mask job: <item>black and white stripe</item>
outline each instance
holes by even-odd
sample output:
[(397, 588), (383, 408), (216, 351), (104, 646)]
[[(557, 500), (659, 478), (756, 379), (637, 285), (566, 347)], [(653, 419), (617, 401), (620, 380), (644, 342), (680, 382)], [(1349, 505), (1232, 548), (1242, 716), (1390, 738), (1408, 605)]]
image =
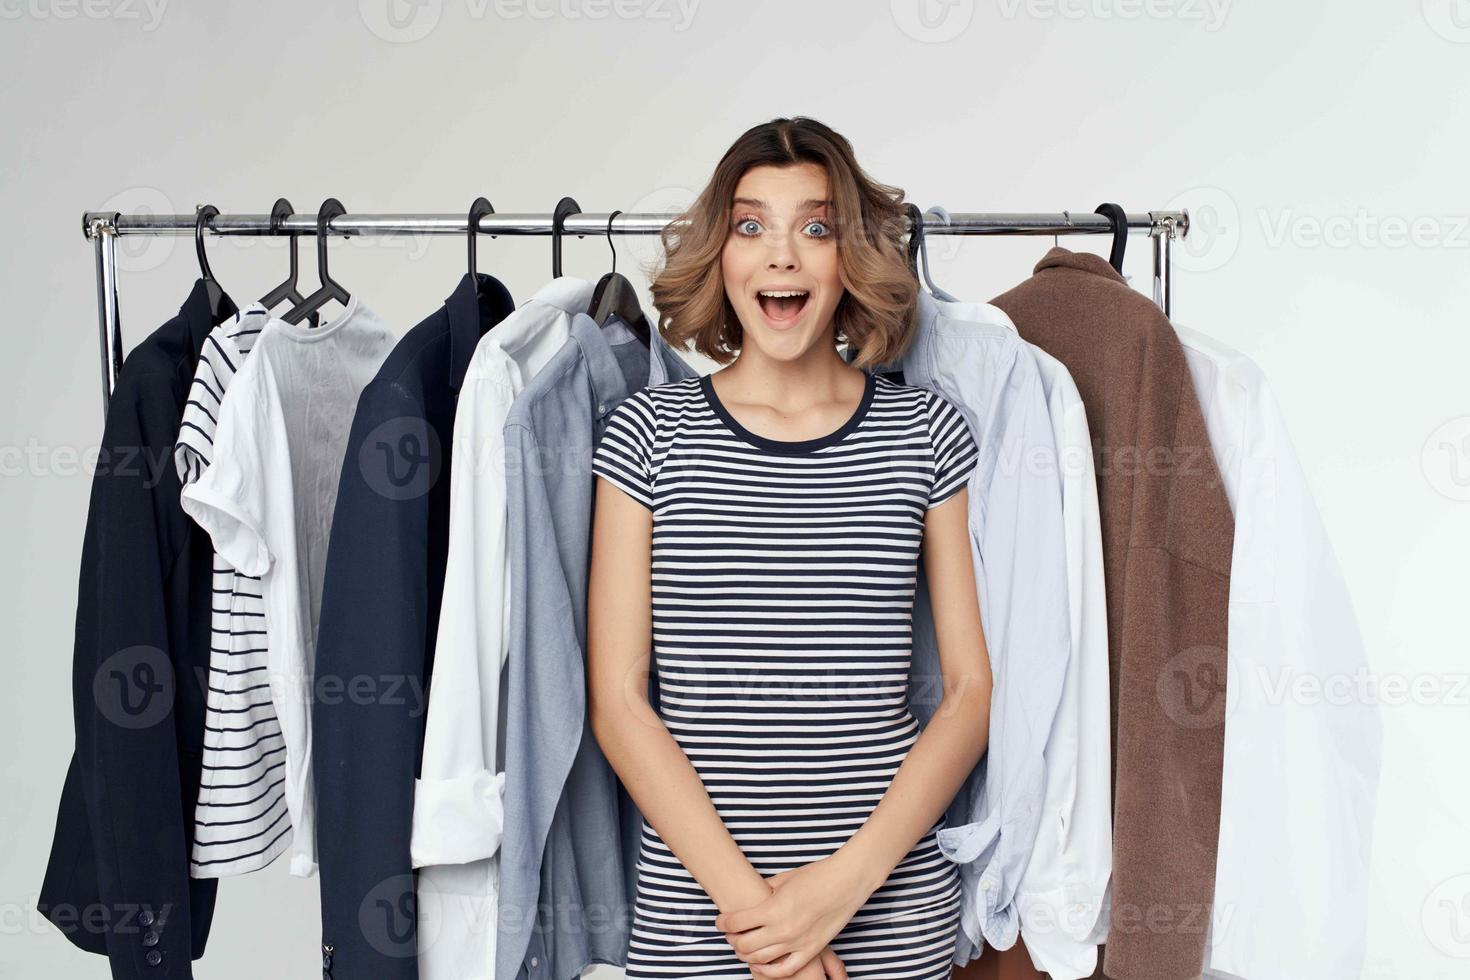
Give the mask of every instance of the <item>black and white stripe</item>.
[[(979, 454), (960, 411), (938, 394), (870, 374), (861, 404), (843, 426), (823, 437), (795, 442), (768, 439), (744, 428), (720, 402), (708, 377), (655, 385), (633, 394), (613, 412), (595, 451), (593, 469), (653, 510), (652, 577), (653, 652), (664, 722), (693, 764), (731, 834), (757, 870), (767, 876), (829, 856), (860, 827), (879, 801), (920, 731), (907, 703), (913, 600), (926, 510), (963, 488)], [(942, 818), (925, 834), (832, 943), (853, 978), (949, 978), (960, 909), (959, 873), (935, 843)], [(628, 978), (742, 978), (751, 976), (713, 924), (716, 907), (647, 821), (643, 824)]]
[[(270, 694), (264, 602), (260, 577), (241, 574), (216, 554), (213, 560), (210, 664), (201, 783), (194, 816), (195, 830), (190, 862), (191, 877), (204, 878), (238, 875), (264, 867), (289, 846), (291, 825), (284, 795), (285, 744)], [(221, 402), (230, 383), (269, 317), (267, 309), (256, 303), (214, 329), (205, 341), (180, 426), (174, 457), (181, 479), (186, 485), (198, 479), (209, 465)]]

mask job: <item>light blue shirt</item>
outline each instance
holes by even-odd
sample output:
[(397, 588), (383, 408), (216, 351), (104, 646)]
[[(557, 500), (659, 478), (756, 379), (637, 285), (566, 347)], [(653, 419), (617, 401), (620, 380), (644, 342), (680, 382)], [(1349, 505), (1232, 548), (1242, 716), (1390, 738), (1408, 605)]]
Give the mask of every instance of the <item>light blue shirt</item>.
[[(993, 687), (987, 752), (949, 807), (938, 841), (946, 856), (960, 864), (963, 887), (962, 933), (953, 960), (959, 965), (978, 957), (982, 940), (999, 950), (1014, 945), (1019, 931), (1014, 898), (1037, 837), (1046, 785), (1044, 751), (1062, 693), (1070, 651), (1067, 561), (1059, 460), (1042, 377), (1027, 343), (1002, 323), (1003, 312), (983, 304), (945, 304), (920, 291), (916, 335), (898, 363), (874, 368), (881, 372), (901, 367), (905, 383), (939, 392), (961, 409), (980, 448), (980, 458), (969, 484), (969, 524), (982, 622), (992, 667)], [(931, 718), (943, 689), (928, 586), (921, 575), (915, 600), (911, 708), (923, 725)]]
[(586, 720), (585, 673), (586, 613), (594, 481), (590, 463), (609, 414), (631, 393), (646, 386), (698, 376), (654, 331), (646, 348), (616, 319), (603, 328), (583, 313), (572, 320), (570, 339), (514, 400), (505, 426), (508, 548), (511, 573), (508, 656), (505, 669), (504, 804), (495, 977), (523, 980), (567, 980), (592, 963), (624, 965), (629, 944), (641, 816), (598, 747)]

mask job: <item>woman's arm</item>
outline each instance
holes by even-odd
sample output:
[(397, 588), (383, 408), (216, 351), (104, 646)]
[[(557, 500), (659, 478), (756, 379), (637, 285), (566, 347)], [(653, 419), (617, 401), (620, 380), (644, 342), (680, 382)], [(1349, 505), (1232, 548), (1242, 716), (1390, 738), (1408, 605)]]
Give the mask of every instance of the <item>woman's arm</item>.
[[(922, 553), (939, 648), (944, 694), (934, 715), (907, 754), (884, 795), (863, 825), (831, 856), (778, 877), (772, 896), (757, 906), (719, 915), (715, 923), (746, 962), (757, 964), (752, 970), (761, 976), (784, 977), (814, 949), (826, 945), (942, 815), (985, 750), (988, 738), (992, 676), (981, 624), (967, 519), (969, 490), (963, 489), (926, 513)], [(856, 887), (856, 894), (839, 893)]]
[(598, 476), (588, 599), (588, 696), (590, 725), (600, 748), (649, 823), (722, 911), (755, 905), (771, 894), (772, 888), (746, 858), (723, 823), (693, 765), (650, 705), (647, 695), (651, 645), (651, 511), (606, 480)]

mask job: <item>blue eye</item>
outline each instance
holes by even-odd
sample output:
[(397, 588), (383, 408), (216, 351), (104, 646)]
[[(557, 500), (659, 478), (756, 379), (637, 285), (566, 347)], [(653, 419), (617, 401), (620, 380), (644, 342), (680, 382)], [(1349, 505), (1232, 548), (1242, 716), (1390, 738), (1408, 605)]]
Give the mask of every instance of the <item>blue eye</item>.
[(830, 232), (830, 228), (825, 222), (818, 220), (813, 220), (805, 227), (808, 231), (814, 227), (822, 229), (821, 233), (815, 235), (812, 237), (826, 237)]
[(743, 235), (753, 235), (758, 233), (758, 231), (746, 230), (748, 226), (754, 226), (759, 230), (760, 224), (755, 218), (747, 218), (738, 222), (736, 226), (737, 232)]

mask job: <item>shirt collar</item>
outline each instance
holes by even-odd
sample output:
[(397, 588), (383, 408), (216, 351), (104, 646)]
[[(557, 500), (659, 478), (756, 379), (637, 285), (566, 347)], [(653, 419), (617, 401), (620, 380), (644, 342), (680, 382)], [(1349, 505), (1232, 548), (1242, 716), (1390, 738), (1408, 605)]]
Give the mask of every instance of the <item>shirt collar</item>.
[(180, 316), (184, 318), (189, 333), (191, 350), (197, 356), (202, 349), (209, 334), (215, 326), (234, 317), (238, 311), (235, 305), (228, 295), (224, 295), (220, 304), (220, 315), (218, 319), (211, 318), (207, 283), (201, 278), (196, 280), (192, 290), (180, 309)]
[(1033, 272), (1038, 273), (1048, 269), (1062, 268), (1094, 274), (1126, 284), (1125, 278), (1103, 257), (1088, 252), (1074, 252), (1059, 246), (1053, 246), (1035, 266)]
[[(621, 343), (639, 343), (620, 320), (614, 316), (604, 328), (585, 312), (577, 311), (571, 322), (571, 338), (581, 346), (591, 382), (595, 413), (599, 419), (607, 415), (635, 389), (625, 376), (613, 352), (610, 338), (624, 337)], [(658, 329), (650, 330), (649, 374), (647, 379), (639, 379), (638, 388), (671, 380), (669, 357), (673, 355)]]
[(483, 334), (513, 311), (514, 303), (508, 290), (498, 279), (480, 272), (472, 276), (467, 273), (444, 304), (449, 324), (450, 350), (450, 373), (449, 382), (451, 390), (458, 390), (477, 346)]
[(932, 327), (941, 314), (938, 301), (926, 291), (921, 288), (918, 293), (915, 315), (915, 326), (911, 341), (896, 361), (895, 367), (902, 369), (906, 384), (919, 387), (932, 387), (933, 378), (930, 366), (929, 350)]

